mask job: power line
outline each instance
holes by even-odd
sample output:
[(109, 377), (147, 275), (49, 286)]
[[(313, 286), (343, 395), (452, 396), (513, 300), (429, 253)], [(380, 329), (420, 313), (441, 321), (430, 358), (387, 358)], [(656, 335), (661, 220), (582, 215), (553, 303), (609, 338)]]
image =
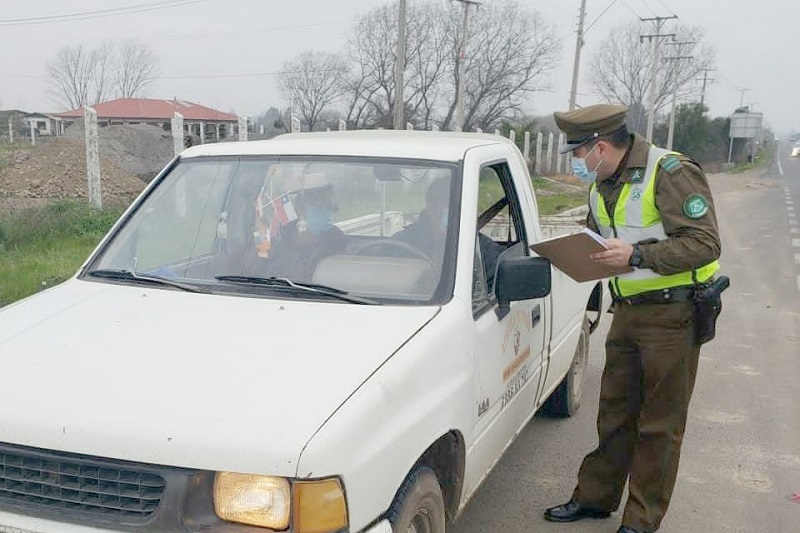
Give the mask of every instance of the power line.
[(6, 26), (17, 25), (26, 25), (56, 23), (107, 17), (151, 11), (175, 7), (208, 1), (209, 0), (161, 0), (163, 1), (131, 5), (122, 7), (45, 16), (14, 19), (8, 19), (0, 20), (0, 25)]
[(666, 10), (670, 12), (670, 14), (676, 16), (677, 18), (677, 13), (673, 12), (675, 11), (673, 10), (667, 6), (663, 0), (658, 0), (658, 1)]
[(612, 0), (608, 6), (587, 26), (583, 33), (586, 34), (596, 22), (600, 20), (605, 13), (615, 4), (616, 4), (618, 0)]
[(624, 0), (622, 0), (623, 5), (624, 5), (638, 18), (643, 18)]
[(651, 12), (651, 13), (654, 17), (657, 16), (657, 15), (653, 9), (647, 4), (646, 0), (640, 0), (640, 2), (644, 5), (647, 10)]

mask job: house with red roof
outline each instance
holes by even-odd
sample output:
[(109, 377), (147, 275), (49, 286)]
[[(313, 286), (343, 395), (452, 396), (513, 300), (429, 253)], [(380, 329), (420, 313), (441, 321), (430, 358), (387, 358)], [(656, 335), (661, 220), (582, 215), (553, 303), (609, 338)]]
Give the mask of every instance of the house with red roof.
[[(100, 103), (91, 107), (97, 111), (98, 125), (111, 124), (133, 124), (142, 123), (156, 125), (167, 131), (171, 130), (171, 120), (177, 112), (184, 117), (185, 134), (194, 136), (202, 142), (209, 140), (221, 140), (233, 136), (238, 124), (238, 116), (220, 111), (191, 102), (175, 99), (169, 100), (159, 99), (121, 98)], [(77, 108), (57, 115), (63, 120), (70, 123), (84, 117), (84, 108)]]

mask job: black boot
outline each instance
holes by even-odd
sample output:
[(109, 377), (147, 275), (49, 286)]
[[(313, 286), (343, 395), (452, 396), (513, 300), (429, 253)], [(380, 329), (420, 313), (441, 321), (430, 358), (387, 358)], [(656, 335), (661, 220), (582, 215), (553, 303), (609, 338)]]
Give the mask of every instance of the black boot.
[(573, 500), (558, 506), (547, 509), (544, 514), (544, 518), (549, 521), (558, 522), (571, 522), (586, 518), (606, 518), (610, 516), (610, 512), (604, 511), (581, 505)]

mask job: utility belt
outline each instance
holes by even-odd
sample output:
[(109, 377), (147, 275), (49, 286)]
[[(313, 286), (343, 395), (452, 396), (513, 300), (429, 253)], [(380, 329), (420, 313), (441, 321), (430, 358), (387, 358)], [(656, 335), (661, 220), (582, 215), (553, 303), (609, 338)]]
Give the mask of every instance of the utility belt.
[(611, 284), (611, 290), (614, 302), (621, 305), (663, 304), (667, 303), (687, 301), (693, 299), (695, 294), (695, 286), (687, 286), (675, 287), (641, 293), (628, 297), (619, 296), (614, 293), (613, 288)]
[(721, 293), (730, 286), (730, 279), (724, 275), (704, 283), (688, 286), (675, 287), (642, 293), (628, 297), (622, 297), (615, 294), (611, 284), (611, 291), (615, 305), (665, 304), (665, 303), (693, 301), (694, 313), (693, 319), (694, 333), (694, 339), (697, 344), (703, 344), (715, 338), (716, 322), (722, 310)]

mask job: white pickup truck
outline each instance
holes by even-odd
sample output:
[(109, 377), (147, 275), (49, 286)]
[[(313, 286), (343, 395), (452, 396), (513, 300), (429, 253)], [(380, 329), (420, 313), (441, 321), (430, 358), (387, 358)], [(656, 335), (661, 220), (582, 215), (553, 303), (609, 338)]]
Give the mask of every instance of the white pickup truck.
[(221, 533), (444, 532), (519, 433), (540, 408), (567, 417), (579, 406), (591, 330), (605, 307), (601, 282), (577, 284), (528, 249), (541, 235), (535, 196), (523, 157), (513, 143), (499, 136), (429, 132), (362, 131), (287, 135), (268, 141), (198, 145), (176, 157), (129, 208), (71, 280), (0, 310), (0, 363), (3, 372), (0, 411), (0, 533), (172, 532)]

